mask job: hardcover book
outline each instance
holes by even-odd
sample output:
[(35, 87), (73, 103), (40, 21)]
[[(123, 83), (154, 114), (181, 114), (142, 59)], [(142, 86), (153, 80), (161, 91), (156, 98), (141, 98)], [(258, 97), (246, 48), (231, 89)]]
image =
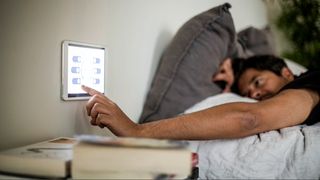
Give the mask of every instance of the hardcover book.
[(6, 173), (35, 176), (42, 177), (59, 178), (68, 177), (70, 174), (70, 165), (72, 158), (72, 148), (76, 141), (74, 138), (59, 137), (55, 139), (42, 142), (21, 147), (7, 150), (0, 152), (0, 171)]
[(173, 178), (184, 179), (191, 175), (192, 167), (192, 152), (185, 147), (183, 143), (176, 141), (163, 140), (139, 138), (120, 138), (93, 136), (79, 136), (79, 141), (74, 147), (72, 167), (72, 178), (79, 179), (128, 179), (154, 179), (166, 177)]

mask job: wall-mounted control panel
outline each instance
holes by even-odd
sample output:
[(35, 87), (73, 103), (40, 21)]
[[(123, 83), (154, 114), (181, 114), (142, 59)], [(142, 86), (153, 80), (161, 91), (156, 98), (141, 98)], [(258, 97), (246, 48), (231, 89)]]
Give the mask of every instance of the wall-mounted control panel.
[(89, 99), (89, 95), (81, 89), (81, 85), (85, 85), (94, 89), (102, 93), (105, 93), (105, 69), (106, 57), (107, 53), (105, 47), (98, 45), (77, 42), (71, 41), (63, 41), (62, 46), (62, 100), (78, 100)]

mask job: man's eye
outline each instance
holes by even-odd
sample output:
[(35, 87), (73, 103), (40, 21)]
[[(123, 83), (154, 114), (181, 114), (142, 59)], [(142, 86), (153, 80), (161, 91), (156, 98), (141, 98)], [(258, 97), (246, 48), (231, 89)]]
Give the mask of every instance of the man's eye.
[(260, 82), (258, 81), (260, 80), (255, 80), (254, 85), (255, 87), (259, 87)]
[(263, 79), (259, 78), (257, 78), (256, 80), (255, 78), (254, 85), (256, 87), (261, 87), (263, 82)]

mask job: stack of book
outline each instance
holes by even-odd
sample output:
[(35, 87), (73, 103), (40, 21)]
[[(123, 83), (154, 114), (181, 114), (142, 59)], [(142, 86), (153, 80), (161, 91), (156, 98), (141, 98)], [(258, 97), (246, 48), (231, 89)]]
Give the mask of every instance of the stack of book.
[(118, 138), (94, 136), (78, 136), (79, 142), (74, 146), (72, 168), (72, 178), (79, 179), (133, 179), (145, 179), (170, 178), (184, 179), (191, 176), (192, 168), (194, 162), (193, 157), (195, 157), (193, 153), (185, 147), (185, 144), (177, 141), (162, 140), (138, 138)]
[(42, 177), (58, 178), (62, 178), (70, 176), (70, 165), (72, 158), (72, 147), (75, 143), (77, 141), (73, 138), (62, 137), (46, 141), (17, 148), (7, 150), (0, 152), (0, 173), (8, 173), (18, 175)]
[(12, 175), (19, 177), (63, 178), (82, 179), (177, 179), (197, 179), (197, 155), (188, 150), (185, 144), (180, 141), (160, 140), (154, 139), (106, 137), (87, 135), (83, 135), (75, 138), (69, 138), (63, 137), (0, 152), (0, 175)]

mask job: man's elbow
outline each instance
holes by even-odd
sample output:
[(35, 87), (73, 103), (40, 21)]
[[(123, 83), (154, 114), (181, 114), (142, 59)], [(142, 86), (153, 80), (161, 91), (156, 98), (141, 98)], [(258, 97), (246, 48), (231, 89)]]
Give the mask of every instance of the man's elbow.
[(240, 126), (244, 133), (244, 134), (248, 135), (250, 134), (258, 133), (259, 130), (261, 125), (260, 119), (256, 112), (252, 111), (253, 110), (249, 110), (241, 113), (240, 122)]

